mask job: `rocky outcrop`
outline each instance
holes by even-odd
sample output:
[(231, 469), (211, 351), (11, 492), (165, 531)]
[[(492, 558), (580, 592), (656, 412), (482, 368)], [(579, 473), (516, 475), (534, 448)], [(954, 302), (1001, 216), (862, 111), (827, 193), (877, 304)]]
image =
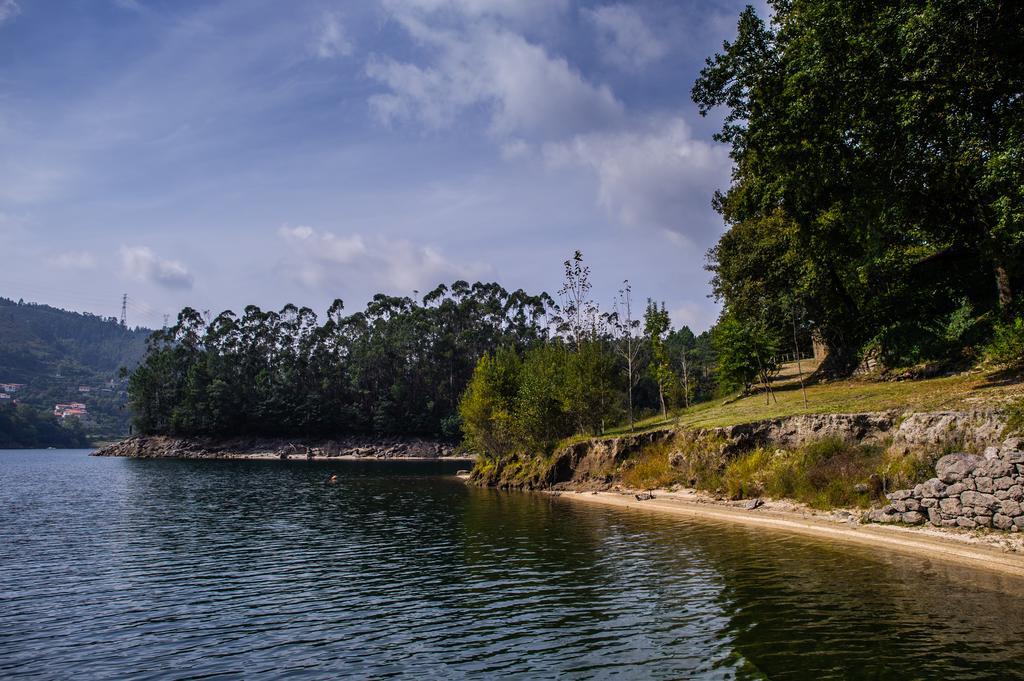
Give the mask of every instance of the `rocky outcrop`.
[(843, 414), (807, 414), (724, 427), (708, 429), (708, 433), (724, 438), (730, 443), (730, 449), (737, 451), (748, 450), (758, 446), (787, 447), (797, 447), (819, 440), (833, 438), (869, 443), (883, 443), (898, 424), (898, 412), (869, 412)]
[(980, 448), (997, 441), (1006, 424), (1005, 417), (1001, 412), (993, 410), (928, 412), (904, 414), (898, 411), (799, 415), (711, 429), (706, 432), (725, 438), (733, 451), (744, 451), (759, 446), (791, 448), (828, 438), (835, 438), (867, 444), (889, 444), (892, 449), (904, 454), (916, 451), (925, 451), (953, 444), (969, 449)]
[(943, 456), (935, 465), (936, 476), (912, 489), (898, 490), (888, 495), (889, 504), (882, 508), (870, 511), (864, 516), (867, 522), (919, 525), (927, 522), (937, 527), (956, 527), (970, 529), (982, 527), (1015, 532), (1024, 531), (1024, 443), (1021, 438), (1011, 438), (1000, 445), (987, 447), (982, 455), (960, 452)]
[(978, 410), (974, 411), (949, 411), (912, 413), (901, 417), (898, 426), (893, 430), (891, 448), (899, 453), (905, 454), (915, 451), (932, 450), (953, 444), (968, 449), (980, 451), (984, 447), (998, 442), (1006, 424), (1006, 417), (1002, 412), (993, 410)]
[(163, 436), (134, 436), (99, 450), (93, 455), (139, 458), (235, 459), (256, 458), (303, 459), (349, 457), (376, 459), (425, 458), (471, 458), (460, 454), (453, 444), (414, 438), (353, 436), (323, 441), (315, 441), (263, 438), (175, 438)]

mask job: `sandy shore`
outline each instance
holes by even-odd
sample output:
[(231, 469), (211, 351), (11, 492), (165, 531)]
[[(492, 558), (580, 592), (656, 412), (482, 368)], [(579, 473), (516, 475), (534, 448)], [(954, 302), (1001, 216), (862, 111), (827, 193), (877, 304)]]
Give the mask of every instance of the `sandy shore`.
[(1018, 577), (1024, 577), (1024, 538), (1019, 534), (983, 532), (949, 531), (929, 528), (871, 525), (859, 524), (857, 516), (840, 513), (818, 514), (784, 502), (770, 502), (751, 511), (728, 503), (713, 501), (692, 492), (654, 491), (654, 499), (638, 501), (632, 491), (617, 492), (557, 492), (560, 498), (582, 503), (596, 504), (628, 510), (663, 514), (746, 525), (923, 556)]

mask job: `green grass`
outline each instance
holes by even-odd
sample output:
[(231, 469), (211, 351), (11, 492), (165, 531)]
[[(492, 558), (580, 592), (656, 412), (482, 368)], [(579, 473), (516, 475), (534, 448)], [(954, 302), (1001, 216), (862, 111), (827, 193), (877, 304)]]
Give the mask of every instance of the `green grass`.
[[(1021, 375), (1002, 372), (975, 372), (953, 376), (909, 381), (881, 381), (865, 379), (853, 379), (808, 385), (806, 389), (807, 402), (805, 406), (799, 384), (789, 375), (774, 388), (775, 399), (767, 400), (764, 394), (749, 395), (725, 404), (723, 399), (713, 400), (670, 414), (668, 418), (657, 416), (635, 423), (635, 432), (641, 432), (671, 426), (695, 428), (725, 426), (808, 413), (841, 413), (879, 411), (894, 409), (910, 411), (929, 411), (960, 408), (988, 404), (1008, 403), (1024, 396), (1024, 386)], [(627, 434), (629, 425), (607, 430), (606, 435)]]

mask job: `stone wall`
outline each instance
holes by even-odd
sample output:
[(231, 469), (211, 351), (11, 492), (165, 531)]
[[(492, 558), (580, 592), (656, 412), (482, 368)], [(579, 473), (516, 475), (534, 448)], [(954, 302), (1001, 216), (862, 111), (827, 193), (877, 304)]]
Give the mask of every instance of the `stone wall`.
[(936, 464), (936, 476), (912, 489), (900, 490), (888, 495), (889, 505), (866, 513), (865, 521), (917, 525), (928, 523), (937, 527), (957, 527), (969, 529), (984, 527), (1013, 532), (1024, 532), (1024, 438), (1011, 438), (1000, 445), (987, 447), (981, 456), (963, 452), (945, 455)]

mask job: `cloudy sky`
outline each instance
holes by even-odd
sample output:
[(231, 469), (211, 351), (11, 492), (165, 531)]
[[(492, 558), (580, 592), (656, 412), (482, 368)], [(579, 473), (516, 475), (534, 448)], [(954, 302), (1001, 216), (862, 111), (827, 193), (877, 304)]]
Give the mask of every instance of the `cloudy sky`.
[(460, 278), (498, 281), (508, 288), (557, 291), (563, 260), (580, 248), (593, 271), (595, 298), (606, 305), (627, 276), (637, 297), (665, 300), (676, 323), (703, 330), (716, 318), (703, 257), (723, 228), (710, 206), (712, 191), (729, 181), (727, 150), (710, 139), (720, 121), (699, 118), (688, 92), (704, 58), (733, 36), (742, 2), (723, 0), (350, 0), (190, 2), (186, 0), (0, 0), (0, 294), (108, 315), (119, 314), (121, 293), (129, 294), (129, 323), (154, 326), (186, 304), (202, 309), (239, 309), (248, 303), (277, 308), (290, 301), (324, 310), (336, 296), (358, 309), (377, 291), (406, 295)]

